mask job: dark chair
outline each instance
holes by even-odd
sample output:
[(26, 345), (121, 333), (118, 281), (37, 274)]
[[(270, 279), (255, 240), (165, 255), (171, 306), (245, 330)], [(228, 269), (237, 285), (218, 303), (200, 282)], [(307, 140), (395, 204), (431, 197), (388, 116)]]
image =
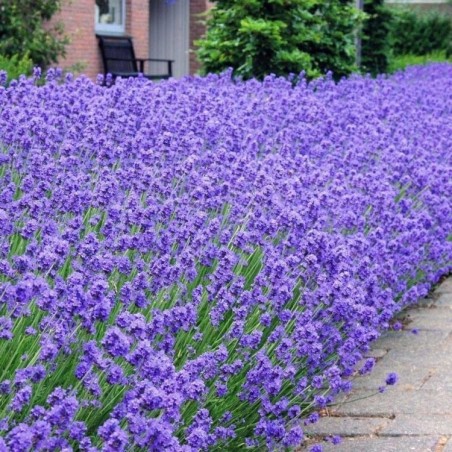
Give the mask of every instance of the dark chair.
[[(105, 75), (109, 73), (113, 78), (120, 77), (136, 77), (142, 73), (147, 79), (166, 79), (172, 76), (172, 66), (173, 60), (148, 58), (145, 59), (137, 58), (135, 56), (132, 39), (128, 37), (98, 36), (99, 44), (101, 51)], [(156, 74), (151, 74), (145, 71), (145, 62), (154, 62), (166, 66), (166, 70)]]

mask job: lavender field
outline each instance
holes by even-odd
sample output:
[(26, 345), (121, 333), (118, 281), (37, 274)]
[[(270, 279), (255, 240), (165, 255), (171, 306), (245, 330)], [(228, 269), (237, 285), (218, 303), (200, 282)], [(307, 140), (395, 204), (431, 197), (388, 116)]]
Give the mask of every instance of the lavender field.
[(263, 81), (232, 82), (229, 74), (153, 83), (140, 79), (119, 80), (109, 89), (84, 78), (62, 80), (51, 70), (42, 86), (26, 78), (0, 89), (0, 450), (160, 451), (275, 450), (295, 447), (303, 442), (303, 427), (340, 392), (350, 390), (352, 373), (372, 371), (373, 359), (362, 362), (363, 354), (403, 307), (418, 300), (452, 268), (452, 64), (437, 64), (375, 79), (355, 75), (336, 84), (328, 77), (307, 84), (269, 77)]

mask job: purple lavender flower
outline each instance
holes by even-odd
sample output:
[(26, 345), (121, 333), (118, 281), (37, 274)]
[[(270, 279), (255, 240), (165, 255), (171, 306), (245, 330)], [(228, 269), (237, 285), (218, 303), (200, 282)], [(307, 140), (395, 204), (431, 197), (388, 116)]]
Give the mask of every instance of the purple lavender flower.
[(4, 317), (0, 317), (0, 339), (6, 339), (8, 340), (12, 339), (13, 335), (12, 331), (13, 325), (12, 319)]
[[(303, 412), (306, 405), (324, 407), (341, 391), (351, 390), (349, 379), (381, 331), (390, 329), (399, 310), (423, 296), (451, 269), (450, 148), (451, 116), (444, 108), (445, 93), (450, 91), (451, 65), (437, 64), (375, 79), (357, 76), (335, 84), (329, 77), (309, 83), (301, 78), (297, 84), (272, 76), (263, 82), (231, 80), (231, 73), (157, 83), (139, 79), (103, 80), (98, 85), (85, 77), (63, 79), (59, 70), (50, 70), (43, 85), (25, 77), (0, 90), (0, 295), (2, 311), (0, 336), (19, 349), (7, 357), (8, 368), (0, 389), (10, 402), (11, 419), (2, 424), (5, 445), (54, 451), (75, 446), (83, 450), (164, 450), (262, 448), (296, 448), (304, 437), (297, 425), (316, 421), (319, 414)], [(368, 358), (361, 367), (361, 374), (372, 370), (373, 360)], [(89, 412), (87, 425), (77, 417)], [(384, 389), (398, 378), (387, 379)]]
[(10, 409), (13, 411), (18, 412), (22, 410), (24, 406), (28, 404), (30, 402), (32, 394), (32, 387), (28, 385), (27, 385), (17, 391), (17, 392), (14, 396), (10, 404)]
[(0, 394), (9, 394), (11, 390), (11, 384), (10, 380), (5, 380), (0, 383)]
[(315, 444), (309, 448), (310, 452), (322, 452), (323, 450), (323, 446), (320, 444)]
[(128, 437), (127, 433), (123, 430), (121, 428), (118, 421), (115, 419), (109, 419), (100, 427), (98, 433), (101, 438), (105, 441), (104, 449), (108, 451), (124, 451), (128, 443)]
[(386, 384), (389, 385), (394, 385), (397, 383), (398, 379), (398, 375), (395, 373), (389, 373), (386, 378), (385, 381)]
[(365, 362), (361, 369), (359, 371), (360, 374), (363, 375), (367, 374), (367, 373), (371, 372), (375, 364), (375, 359), (373, 358), (368, 358)]
[(128, 352), (130, 348), (131, 344), (130, 340), (119, 328), (115, 327), (110, 327), (107, 331), (102, 341), (102, 344), (107, 351), (114, 357), (121, 356), (125, 356)]
[(300, 428), (302, 427), (294, 427), (290, 429), (290, 430), (285, 436), (283, 442), (283, 444), (287, 447), (295, 447), (301, 444), (304, 438), (304, 434), (302, 429)]
[(7, 448), (4, 450), (21, 451), (28, 450), (32, 447), (33, 443), (33, 433), (32, 429), (24, 423), (19, 424), (10, 430), (6, 437)]

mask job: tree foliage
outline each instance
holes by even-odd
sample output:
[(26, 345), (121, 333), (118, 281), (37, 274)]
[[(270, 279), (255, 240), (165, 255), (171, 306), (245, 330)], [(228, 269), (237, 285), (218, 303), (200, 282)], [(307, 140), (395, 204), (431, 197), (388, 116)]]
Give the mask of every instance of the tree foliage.
[(393, 15), (389, 7), (384, 5), (384, 0), (365, 0), (364, 5), (364, 10), (367, 16), (362, 29), (362, 48), (361, 71), (368, 72), (374, 75), (387, 72), (391, 54), (391, 29), (393, 22)]
[(394, 16), (393, 25), (391, 28), (391, 38), (393, 51), (395, 55), (427, 55), (433, 52), (441, 51), (445, 51), (448, 55), (452, 55), (452, 23), (449, 17), (442, 15), (437, 12), (433, 12), (423, 15), (407, 9), (401, 9), (399, 10), (394, 10)]
[(233, 68), (235, 74), (247, 78), (253, 77), (262, 78), (267, 74), (285, 75), (305, 71), (311, 78), (331, 70), (337, 78), (348, 74), (355, 68), (355, 54), (354, 31), (359, 23), (361, 16), (348, 0), (217, 0), (207, 21), (207, 32), (205, 38), (198, 42), (198, 56), (203, 65), (204, 72), (220, 72), (229, 67)]
[(26, 55), (19, 57), (18, 55), (14, 55), (11, 57), (7, 57), (0, 54), (0, 71), (5, 71), (7, 74), (7, 83), (14, 79), (18, 79), (20, 75), (31, 75), (33, 67), (33, 63), (30, 58)]
[(64, 55), (64, 50), (67, 40), (63, 33), (62, 26), (58, 24), (51, 26), (47, 23), (60, 8), (61, 0), (8, 0), (0, 3), (0, 54), (7, 57), (28, 55), (35, 65), (39, 65), (45, 67), (57, 60), (58, 56)]

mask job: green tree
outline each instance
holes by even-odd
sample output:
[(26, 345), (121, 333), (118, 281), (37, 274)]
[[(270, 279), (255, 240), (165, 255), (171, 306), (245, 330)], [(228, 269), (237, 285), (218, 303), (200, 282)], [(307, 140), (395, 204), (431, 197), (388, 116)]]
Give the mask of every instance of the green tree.
[(408, 9), (399, 9), (394, 11), (394, 18), (391, 33), (392, 47), (395, 55), (427, 55), (433, 52), (443, 51), (450, 56), (452, 53), (452, 23), (449, 17), (442, 15), (438, 12), (431, 12), (427, 14), (420, 14)]
[(0, 2), (0, 54), (6, 57), (18, 56), (22, 58), (26, 55), (37, 65), (44, 67), (57, 60), (58, 56), (63, 55), (67, 39), (60, 24), (52, 25), (46, 24), (60, 8), (61, 0), (9, 0)]
[(393, 15), (390, 9), (384, 5), (384, 0), (365, 0), (364, 5), (364, 10), (367, 15), (362, 31), (362, 51), (361, 68), (362, 72), (368, 72), (374, 75), (381, 73), (387, 72), (391, 54), (391, 42), (390, 35), (393, 19)]
[(203, 72), (220, 72), (229, 67), (233, 68), (235, 74), (247, 78), (254, 77), (261, 78), (270, 73), (278, 75), (296, 74), (304, 70), (311, 78), (332, 70), (336, 78), (346, 75), (355, 69), (355, 56), (354, 31), (360, 22), (361, 16), (348, 0), (217, 0), (207, 21), (207, 32), (205, 38), (198, 42), (198, 56), (203, 65)]

